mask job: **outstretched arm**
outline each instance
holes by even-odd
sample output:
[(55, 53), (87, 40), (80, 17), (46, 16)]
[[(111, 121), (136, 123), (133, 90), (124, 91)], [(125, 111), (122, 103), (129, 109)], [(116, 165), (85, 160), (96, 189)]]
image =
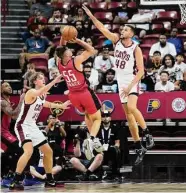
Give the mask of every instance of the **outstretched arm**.
[(63, 109), (69, 109), (70, 108), (69, 105), (71, 105), (71, 102), (68, 100), (62, 104), (59, 104), (46, 101), (43, 106), (46, 108), (50, 108)]
[(54, 84), (55, 86), (55, 84), (60, 82), (62, 77), (62, 75), (60, 75), (56, 77), (53, 81), (48, 84), (37, 90), (35, 89), (31, 89), (27, 92), (26, 97), (29, 95), (31, 98), (34, 98), (38, 96), (43, 96), (41, 95), (47, 94), (47, 93)]
[(116, 43), (119, 39), (118, 35), (114, 33), (111, 32), (106, 28), (105, 27), (98, 19), (96, 19), (89, 9), (84, 5), (82, 6), (84, 7), (82, 7), (86, 13), (90, 18), (94, 24), (104, 35), (105, 36), (114, 43)]

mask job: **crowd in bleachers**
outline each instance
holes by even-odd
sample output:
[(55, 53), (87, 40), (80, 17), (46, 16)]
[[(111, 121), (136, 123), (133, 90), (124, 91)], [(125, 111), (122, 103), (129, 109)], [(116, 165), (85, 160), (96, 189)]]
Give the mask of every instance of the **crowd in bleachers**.
[[(115, 93), (118, 91), (117, 87), (117, 83), (114, 77), (115, 73), (112, 69), (114, 62), (114, 46), (111, 41), (105, 38), (92, 24), (82, 8), (82, 3), (87, 4), (94, 13), (97, 18), (105, 24), (105, 27), (114, 32), (120, 34), (125, 23), (132, 23), (136, 28), (136, 34), (132, 39), (138, 42), (143, 52), (146, 73), (142, 80), (141, 91), (160, 91), (185, 90), (186, 86), (186, 36), (184, 33), (184, 25), (179, 25), (180, 17), (179, 12), (175, 11), (167, 11), (163, 9), (154, 9), (150, 10), (142, 9), (138, 9), (136, 2), (124, 0), (118, 1), (103, 1), (99, 0), (91, 1), (71, 1), (53, 0), (54, 1), (43, 0), (35, 1), (29, 1), (30, 9), (30, 16), (27, 23), (28, 29), (22, 35), (25, 45), (20, 56), (20, 66), (23, 71), (26, 69), (26, 64), (31, 63), (35, 65), (36, 70), (40, 70), (44, 71), (47, 79), (51, 80), (54, 70), (57, 74), (55, 49), (59, 44), (62, 30), (65, 25), (74, 25), (78, 32), (78, 38), (82, 39), (96, 48), (97, 54), (86, 62), (84, 69), (86, 76), (90, 83), (90, 87), (99, 93), (111, 92)], [(68, 43), (68, 47), (72, 50), (74, 55), (80, 54), (83, 50), (77, 45)], [(63, 94), (66, 90), (65, 82), (61, 82), (63, 88), (60, 93), (58, 89), (52, 89), (51, 94)]]

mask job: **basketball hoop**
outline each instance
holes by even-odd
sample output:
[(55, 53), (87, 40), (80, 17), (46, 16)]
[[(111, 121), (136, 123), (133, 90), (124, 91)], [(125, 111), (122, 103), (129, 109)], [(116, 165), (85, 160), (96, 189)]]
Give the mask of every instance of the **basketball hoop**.
[(180, 24), (182, 25), (186, 24), (186, 0), (184, 4), (181, 3), (184, 1), (178, 0), (178, 4), (181, 11), (181, 19)]

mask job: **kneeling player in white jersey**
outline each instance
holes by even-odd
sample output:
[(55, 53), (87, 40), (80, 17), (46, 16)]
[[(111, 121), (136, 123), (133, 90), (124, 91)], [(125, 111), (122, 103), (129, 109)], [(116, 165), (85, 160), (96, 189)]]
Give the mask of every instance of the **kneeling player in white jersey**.
[[(135, 166), (142, 162), (144, 156), (146, 152), (146, 149), (150, 149), (154, 146), (154, 142), (153, 138), (150, 134), (144, 119), (141, 113), (137, 108), (137, 104), (139, 89), (139, 85), (140, 81), (144, 74), (144, 68), (142, 51), (135, 42), (131, 39), (134, 35), (134, 27), (130, 25), (126, 25), (122, 31), (120, 37), (116, 34), (111, 32), (106, 28), (104, 26), (100, 21), (96, 19), (87, 7), (83, 4), (83, 8), (94, 24), (103, 34), (115, 44), (115, 48), (114, 53), (115, 61), (114, 68), (116, 72), (116, 77), (118, 82), (120, 99), (128, 121), (130, 132), (132, 136), (135, 143), (135, 151), (137, 154), (137, 158), (135, 162)], [(137, 122), (143, 130), (146, 140), (146, 148), (141, 145), (139, 134)]]
[(55, 181), (54, 181), (52, 176), (53, 158), (53, 154), (52, 150), (48, 144), (46, 138), (36, 125), (36, 122), (41, 111), (43, 107), (49, 108), (68, 109), (71, 101), (67, 101), (62, 104), (57, 104), (45, 101), (46, 95), (49, 89), (55, 84), (61, 81), (62, 74), (59, 76), (50, 83), (45, 86), (45, 79), (43, 74), (39, 72), (35, 72), (30, 78), (30, 87), (33, 89), (28, 90), (25, 95), (24, 101), (21, 107), (21, 110), (15, 125), (15, 132), (19, 141), (20, 145), (23, 148), (24, 152), (18, 161), (14, 179), (9, 188), (12, 190), (23, 190), (24, 188), (22, 181), (23, 179), (23, 172), (26, 166), (32, 155), (33, 151), (33, 147), (38, 147), (44, 155), (43, 161), (46, 174), (47, 178), (45, 183), (45, 187), (55, 187), (56, 185)]

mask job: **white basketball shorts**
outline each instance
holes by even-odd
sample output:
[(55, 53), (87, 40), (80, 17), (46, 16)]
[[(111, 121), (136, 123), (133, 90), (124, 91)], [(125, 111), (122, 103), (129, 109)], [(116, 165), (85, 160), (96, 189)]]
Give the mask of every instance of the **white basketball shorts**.
[(16, 135), (19, 141), (19, 145), (20, 147), (24, 145), (24, 144), (28, 142), (32, 142), (32, 143), (34, 147), (38, 147), (45, 144), (46, 142), (47, 144), (47, 142), (46, 138), (42, 132), (37, 126), (37, 125), (26, 124), (22, 124), (20, 125), (16, 125), (15, 130)]

